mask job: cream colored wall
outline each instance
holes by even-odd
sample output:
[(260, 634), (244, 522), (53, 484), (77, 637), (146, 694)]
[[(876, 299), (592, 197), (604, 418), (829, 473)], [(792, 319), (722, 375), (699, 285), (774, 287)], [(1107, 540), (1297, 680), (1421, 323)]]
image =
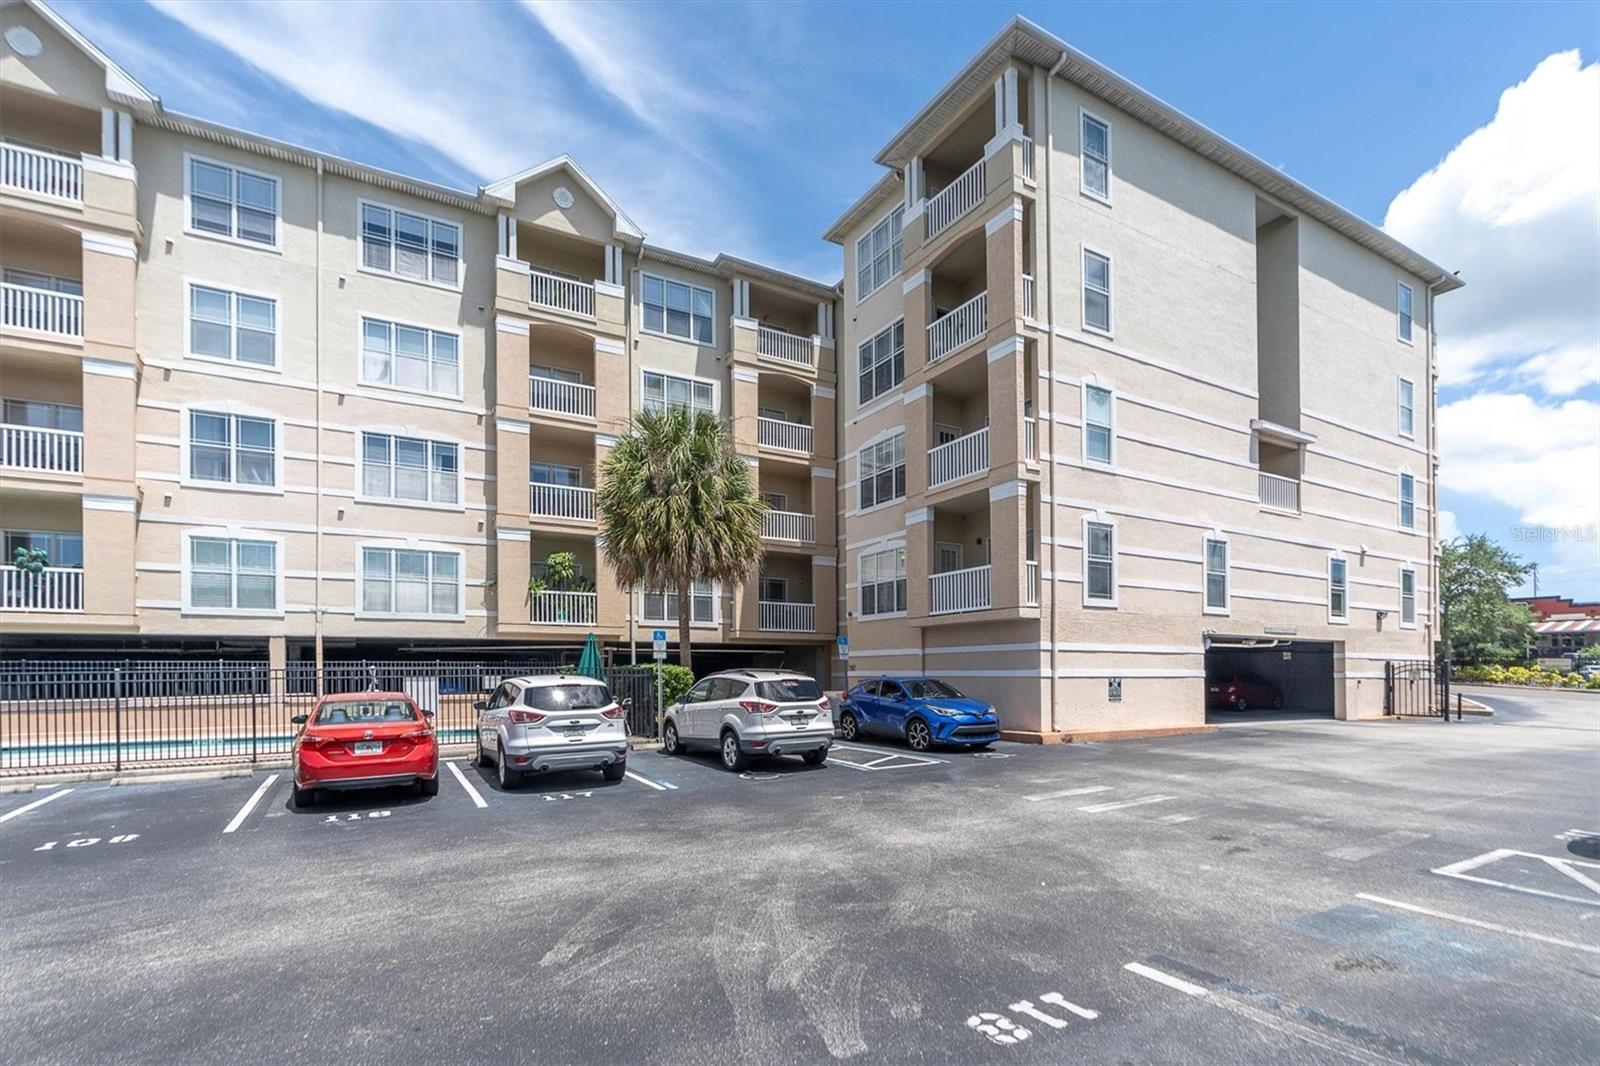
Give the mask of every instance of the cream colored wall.
[[(690, 271), (655, 259), (629, 260), (629, 295), (633, 342), (633, 371), (629, 385), (633, 411), (639, 410), (642, 400), (642, 371), (651, 370), (712, 381), (716, 384), (716, 403), (719, 414), (730, 417), (730, 376), (724, 358), (730, 347), (731, 289), (725, 280), (709, 272)], [(643, 273), (708, 289), (716, 295), (713, 313), (713, 344), (704, 345), (687, 340), (644, 331), (642, 309)]]
[(105, 92), (106, 78), (104, 70), (79, 50), (66, 43), (59, 33), (34, 11), (19, 4), (6, 6), (3, 13), (5, 27), (19, 25), (30, 29), (40, 40), (51, 44), (38, 57), (24, 58), (8, 47), (0, 55), (0, 83), (59, 98), (69, 102), (97, 108), (111, 104)]

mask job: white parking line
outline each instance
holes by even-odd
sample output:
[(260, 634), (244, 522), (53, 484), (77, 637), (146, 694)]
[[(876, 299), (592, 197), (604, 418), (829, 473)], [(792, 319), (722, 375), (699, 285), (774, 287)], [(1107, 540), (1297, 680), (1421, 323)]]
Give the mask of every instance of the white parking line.
[(475, 806), (481, 809), (487, 807), (487, 802), (479, 792), (468, 780), (453, 761), (446, 764), (455, 778), (469, 795)]
[(1542, 934), (1513, 929), (1496, 923), (1447, 913), (1420, 906), (1365, 893), (1358, 893), (1357, 898), (1378, 904), (1506, 934), (1594, 954), (1600, 954), (1600, 946), (1582, 944)]
[(0, 816), (0, 824), (44, 805), (73, 791), (71, 787), (52, 793), (5, 814)]
[(1209, 994), (1208, 990), (1201, 986), (1193, 984), (1180, 978), (1137, 962), (1125, 964), (1124, 969), (1194, 997), (1202, 997)]
[(1160, 817), (1156, 820), (1168, 824), (1180, 824), (1194, 820), (1200, 816), (1189, 814), (1174, 814)]
[(222, 833), (230, 834), (235, 832), (254, 809), (278, 778), (279, 774), (271, 774), (256, 790), (225, 828)]
[(1093, 1020), (1099, 1017), (1098, 1012), (1078, 1005), (1066, 999), (1058, 993), (1051, 992), (1040, 996), (1042, 1002), (1060, 1007), (1086, 1020)]
[(1143, 797), (1138, 799), (1090, 805), (1077, 808), (1078, 811), (1086, 813), (1101, 813), (1131, 807), (1167, 801), (1177, 798), (1169, 795), (1154, 795)]
[(1038, 802), (1074, 796), (1097, 793), (1111, 790), (1112, 786), (1087, 786), (1023, 797), (1029, 802)]
[(660, 791), (677, 790), (677, 786), (665, 781), (656, 781), (630, 770), (625, 772), (626, 777), (646, 785), (651, 788)]

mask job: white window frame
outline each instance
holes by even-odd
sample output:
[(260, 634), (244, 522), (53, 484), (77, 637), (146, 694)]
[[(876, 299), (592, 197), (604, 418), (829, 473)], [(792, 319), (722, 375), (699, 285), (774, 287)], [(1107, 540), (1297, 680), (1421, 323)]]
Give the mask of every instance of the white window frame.
[[(904, 203), (898, 203), (877, 218), (855, 245), (856, 300), (858, 304), (900, 276), (903, 266)], [(875, 278), (877, 261), (880, 255), (886, 255), (888, 259), (887, 275), (883, 281), (874, 283), (864, 291), (861, 286), (861, 270), (863, 262), (867, 263)], [(888, 228), (888, 238), (883, 253), (872, 253), (872, 240), (877, 231), (886, 224)], [(865, 260), (862, 249), (864, 244), (867, 249)]]
[[(1397, 429), (1400, 436), (1407, 439), (1415, 439), (1415, 384), (1413, 380), (1402, 375), (1398, 378), (1397, 391)], [(1409, 389), (1410, 393), (1409, 403), (1406, 394)]]
[[(583, 468), (565, 463), (553, 462), (545, 460), (532, 460), (529, 464), (529, 484), (541, 484), (559, 487), (583, 487)], [(535, 466), (540, 466), (555, 470), (571, 471), (577, 474), (574, 482), (569, 486), (562, 482), (537, 482), (533, 480), (532, 471)]]
[[(189, 235), (230, 243), (250, 248), (282, 252), (283, 228), (283, 181), (278, 176), (233, 163), (185, 151), (183, 158), (183, 190), (184, 232)], [(195, 162), (229, 170), (233, 175), (230, 181), (230, 230), (226, 235), (195, 227), (192, 200), (193, 166)], [(270, 244), (238, 236), (238, 177), (240, 173), (272, 183), (274, 187), (273, 240)]]
[[(1120, 574), (1117, 520), (1109, 516), (1098, 514), (1085, 514), (1081, 521), (1082, 546), (1081, 550), (1082, 606), (1087, 607), (1116, 608), (1119, 604)], [(1090, 593), (1091, 584), (1089, 575), (1090, 557), (1090, 525), (1109, 527), (1111, 538), (1111, 594), (1109, 598), (1093, 598)]]
[[(1417, 628), (1417, 570), (1410, 566), (1402, 566), (1399, 571), (1399, 625), (1401, 629), (1413, 630)], [(1406, 590), (1407, 578), (1410, 578), (1409, 611), (1409, 619), (1407, 608), (1408, 595)]]
[[(229, 402), (216, 403), (198, 402), (180, 407), (180, 484), (186, 487), (218, 491), (281, 495), (285, 492), (283, 470), (284, 441), (282, 420), (271, 414)], [(192, 452), (193, 446), (192, 419), (197, 414), (229, 419), (229, 480), (196, 479), (192, 472)], [(241, 418), (271, 423), (273, 430), (273, 484), (256, 485), (236, 481), (238, 443), (237, 422)], [(208, 442), (204, 446), (216, 447)]]
[[(460, 400), (464, 397), (463, 336), (459, 333), (362, 312), (357, 314), (356, 343), (357, 379), (362, 386), (410, 394)], [(388, 381), (375, 380), (366, 376), (366, 331), (369, 323), (388, 327), (389, 343), (389, 366), (391, 379), (395, 376), (398, 358), (396, 344), (397, 329), (401, 328), (419, 331), (427, 335), (429, 388), (423, 389)], [(432, 388), (436, 365), (436, 341), (440, 336), (454, 338), (456, 347), (456, 387), (454, 392), (443, 392)]]
[(788, 512), (788, 494), (784, 492), (764, 491), (760, 495), (772, 511), (783, 512)]
[[(357, 543), (355, 562), (356, 582), (354, 612), (355, 618), (458, 622), (464, 621), (466, 616), (465, 604), (466, 566), (465, 552), (461, 548), (422, 542), (366, 541)], [(390, 554), (389, 576), (388, 581), (391, 588), (391, 609), (394, 603), (393, 592), (395, 583), (394, 552), (424, 553), (428, 555), (428, 570), (429, 603), (432, 604), (432, 587), (436, 582), (434, 576), (434, 555), (448, 555), (456, 557), (456, 610), (450, 613), (429, 611), (421, 612), (375, 611), (367, 608), (365, 594), (367, 585), (366, 556), (367, 551), (384, 551)]]
[[(964, 546), (961, 542), (935, 541), (934, 559), (936, 564), (941, 562), (943, 553), (952, 548), (956, 565), (951, 570), (959, 570), (964, 568)], [(933, 570), (934, 573), (949, 572), (942, 570)]]
[[(359, 428), (354, 434), (355, 500), (360, 503), (459, 512), (465, 510), (464, 489), (464, 459), (466, 448), (462, 442), (449, 438), (424, 434), (414, 429), (374, 426)], [(401, 498), (393, 495), (395, 460), (395, 438), (424, 442), (428, 447), (427, 482), (429, 486), (429, 500)], [(390, 496), (376, 496), (368, 494), (365, 487), (365, 439), (368, 434), (389, 438)], [(438, 445), (453, 446), (456, 450), (456, 500), (452, 502), (437, 502), (432, 499), (434, 447)]]
[[(466, 228), (461, 221), (427, 214), (419, 210), (365, 197), (358, 197), (356, 209), (356, 255), (358, 272), (454, 291), (463, 291), (467, 259), (465, 246)], [(428, 246), (427, 251), (428, 275), (425, 279), (398, 273), (395, 267), (398, 246), (394, 218), (397, 213), (424, 220), (428, 226)], [(366, 263), (364, 219), (367, 207), (389, 212), (389, 269), (370, 266)], [(456, 232), (456, 278), (454, 283), (434, 278), (434, 229), (435, 225), (452, 227)]]
[[(180, 539), (180, 611), (183, 615), (282, 618), (285, 614), (285, 562), (282, 537), (247, 529), (230, 527), (199, 527), (183, 530)], [(192, 542), (197, 539), (229, 542), (229, 563), (231, 579), (230, 595), (233, 602), (238, 603), (238, 581), (237, 544), (241, 541), (271, 543), (274, 549), (274, 608), (255, 608), (195, 606), (193, 602), (193, 553)]]
[[(1416, 527), (1416, 482), (1414, 474), (1402, 468), (1397, 474), (1397, 523), (1402, 529), (1415, 531)], [(1406, 513), (1409, 506), (1411, 512), (1409, 518)]]
[[(1327, 607), (1329, 624), (1349, 625), (1350, 601), (1349, 596), (1350, 580), (1348, 559), (1340, 552), (1329, 553), (1326, 573), (1327, 587)], [(1342, 613), (1335, 613), (1334, 596), (1336, 588), (1342, 595)], [(1336, 562), (1343, 569), (1343, 579), (1341, 584), (1335, 585), (1334, 572)]]
[[(1114, 273), (1114, 262), (1111, 254), (1087, 244), (1080, 244), (1080, 324), (1084, 332), (1109, 338), (1114, 335), (1115, 327), (1114, 294), (1115, 290)], [(1090, 324), (1087, 315), (1087, 299), (1090, 289), (1088, 282), (1087, 259), (1091, 254), (1106, 261), (1107, 286), (1105, 290), (1107, 310), (1107, 323), (1105, 328)]]
[[(718, 334), (717, 323), (717, 309), (718, 303), (716, 289), (692, 282), (647, 272), (641, 272), (639, 295), (640, 317), (640, 331), (649, 335), (702, 347), (716, 347)], [(678, 285), (690, 289), (690, 331), (687, 337), (667, 331), (667, 304), (663, 303), (663, 322), (660, 330), (650, 328), (645, 323), (645, 291), (647, 281), (656, 281), (662, 285), (664, 302), (666, 298), (666, 285)], [(711, 333), (709, 340), (701, 341), (694, 336), (694, 322), (693, 299), (696, 291), (709, 295), (712, 304), (709, 317)]]
[[(673, 379), (689, 382), (691, 401), (688, 409), (692, 411), (707, 410), (693, 405), (694, 384), (710, 385), (711, 394), (711, 405), (707, 413), (720, 417), (720, 392), (719, 383), (712, 379), (655, 368), (641, 368), (640, 377), (639, 410), (651, 410), (646, 404), (646, 381), (652, 375), (663, 378), (663, 395), (665, 395), (665, 379)], [(663, 398), (663, 409), (670, 409), (674, 406)]]
[[(1413, 344), (1415, 321), (1415, 293), (1413, 287), (1404, 281), (1397, 281), (1396, 298), (1396, 338), (1402, 343), (1409, 345)], [(1402, 308), (1402, 292), (1411, 306), (1411, 310), (1407, 311)]]
[[(877, 545), (869, 550), (863, 550), (857, 557), (857, 587), (856, 604), (858, 617), (865, 619), (876, 619), (904, 617), (908, 610), (892, 605), (889, 611), (875, 610), (869, 613), (865, 608), (864, 592), (869, 583), (876, 590), (886, 586), (897, 586), (891, 591), (897, 601), (901, 598), (899, 586), (902, 581), (906, 583), (905, 601), (909, 607), (909, 571), (907, 565), (906, 545), (903, 541)], [(887, 580), (875, 580), (868, 583), (864, 578), (866, 560), (874, 559), (874, 574), (876, 578), (877, 559), (889, 555), (892, 577)]]
[[(1092, 378), (1085, 378), (1080, 381), (1081, 421), (1081, 459), (1084, 464), (1099, 467), (1115, 467), (1117, 457), (1116, 417), (1117, 395), (1115, 388), (1098, 382)], [(1108, 434), (1107, 458), (1103, 460), (1091, 458), (1089, 447), (1089, 432), (1091, 425), (1089, 414), (1089, 389), (1097, 389), (1107, 393), (1109, 400), (1109, 422), (1105, 424)]]
[[(43, 530), (12, 527), (0, 527), (0, 549), (5, 548), (6, 538), (23, 537), (31, 539), (42, 538), (48, 542), (43, 549), (49, 560), (48, 566), (71, 569), (84, 569), (82, 531)], [(65, 538), (75, 538), (77, 542), (76, 555), (79, 561), (75, 563), (65, 563), (61, 561), (65, 553), (54, 549), (51, 545), (63, 543)], [(2, 557), (9, 563), (13, 552), (6, 549)]]
[[(760, 576), (758, 580), (758, 602), (764, 602), (789, 603), (788, 597), (789, 579), (781, 577)], [(775, 600), (759, 593), (765, 592), (768, 585), (781, 586), (781, 595)]]
[[(1080, 193), (1089, 198), (1108, 205), (1112, 203), (1113, 173), (1113, 157), (1112, 124), (1108, 118), (1080, 106), (1079, 120)], [(1105, 168), (1105, 191), (1101, 193), (1089, 187), (1086, 176), (1088, 155), (1084, 133), (1086, 125), (1090, 120), (1105, 128), (1106, 153), (1103, 161)]]
[[(1202, 576), (1201, 588), (1203, 615), (1228, 615), (1231, 611), (1231, 545), (1228, 537), (1214, 530), (1203, 535), (1201, 556)], [(1222, 603), (1218, 605), (1211, 602), (1210, 591), (1210, 579), (1216, 572), (1211, 568), (1210, 549), (1213, 544), (1220, 544), (1223, 551), (1223, 567), (1220, 573), (1223, 587)]]
[[(640, 590), (636, 604), (637, 616), (640, 621), (653, 624), (677, 626), (679, 619), (666, 617), (665, 605), (668, 597), (677, 597), (677, 590)], [(710, 593), (711, 615), (709, 619), (693, 617), (693, 600), (706, 594), (695, 591), (695, 586), (691, 586), (690, 627), (720, 627), (721, 590), (719, 582), (708, 582), (698, 582), (694, 584), (709, 586)], [(651, 616), (646, 609), (647, 597), (660, 597), (661, 609), (658, 616)]]
[[(904, 354), (905, 349), (904, 317), (889, 324), (858, 345), (856, 373), (857, 408), (879, 401), (901, 389), (905, 380)], [(899, 354), (900, 372), (898, 379), (881, 391), (876, 391), (869, 397), (862, 394), (862, 379), (870, 368), (875, 379), (878, 367), (886, 363), (892, 365), (895, 360), (896, 350)], [(890, 337), (886, 359), (877, 359), (874, 354), (868, 354), (871, 363), (863, 367), (863, 352), (875, 353), (877, 342), (886, 335)], [(900, 340), (898, 349), (894, 346), (893, 335), (898, 329)]]
[[(891, 496), (879, 498), (874, 489), (874, 500), (869, 505), (863, 501), (862, 487), (868, 480), (867, 454), (886, 446), (890, 452), (891, 464), (886, 468), (891, 472), (897, 468), (909, 470), (909, 457), (905, 443), (907, 437), (904, 430), (897, 430), (880, 435), (863, 444), (859, 449), (856, 456), (857, 482), (857, 513), (865, 513), (894, 504), (907, 498), (909, 487), (907, 474), (902, 474), (901, 480), (905, 487), (897, 495), (891, 481)], [(902, 462), (893, 463), (893, 443), (900, 439)], [(871, 474), (875, 476), (881, 471), (875, 466)]]
[[(281, 373), (282, 351), (282, 321), (279, 313), (280, 301), (277, 295), (189, 277), (185, 277), (181, 287), (183, 335), (183, 351), (185, 358), (198, 360), (256, 371)], [(193, 345), (193, 291), (197, 288), (223, 293), (229, 296), (229, 355), (225, 357), (195, 351)], [(273, 358), (270, 364), (243, 361), (238, 358), (238, 334), (240, 329), (238, 307), (239, 297), (271, 303), (273, 316)]]

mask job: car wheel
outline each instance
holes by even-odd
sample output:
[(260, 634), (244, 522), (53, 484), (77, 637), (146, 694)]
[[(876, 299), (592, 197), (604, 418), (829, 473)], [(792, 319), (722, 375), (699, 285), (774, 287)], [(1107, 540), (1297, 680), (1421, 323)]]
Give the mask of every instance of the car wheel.
[(841, 714), (839, 725), (839, 731), (842, 738), (851, 742), (857, 738), (859, 731), (859, 724), (854, 713), (850, 711), (846, 711)]
[(1246, 711), (1248, 708), (1248, 704), (1246, 700), (1242, 695), (1236, 699), (1234, 706), (1237, 711)]
[(669, 755), (680, 755), (683, 750), (676, 725), (673, 721), (669, 720), (663, 725), (663, 753)]
[(1283, 699), (1281, 695), (1274, 695), (1272, 702), (1273, 709), (1282, 709), (1283, 705)]
[(723, 732), (721, 743), (721, 752), (723, 764), (727, 770), (734, 772), (741, 772), (747, 768), (749, 759), (740, 746), (737, 734), (731, 730)]
[(926, 722), (919, 718), (914, 718), (907, 725), (906, 737), (908, 745), (915, 751), (922, 752), (928, 751), (932, 745), (931, 731)]
[(621, 759), (602, 767), (603, 779), (610, 782), (616, 782), (624, 779), (626, 772), (626, 759)]
[(481, 734), (477, 739), (476, 744), (476, 752), (475, 765), (479, 767), (488, 767), (492, 764), (489, 756), (483, 746)]
[(293, 787), (293, 803), (298, 808), (308, 808), (314, 805), (315, 799), (315, 790), (311, 788), (305, 788)]
[(437, 796), (439, 791), (439, 777), (436, 770), (435, 776), (431, 778), (423, 778), (418, 780), (419, 794), (423, 796)]
[(509, 760), (502, 747), (497, 749), (497, 778), (499, 786), (505, 790), (513, 790), (521, 784), (522, 776), (519, 772), (509, 767)]
[(804, 764), (815, 766), (821, 765), (825, 762), (827, 754), (827, 749), (820, 749), (803, 753), (802, 757)]

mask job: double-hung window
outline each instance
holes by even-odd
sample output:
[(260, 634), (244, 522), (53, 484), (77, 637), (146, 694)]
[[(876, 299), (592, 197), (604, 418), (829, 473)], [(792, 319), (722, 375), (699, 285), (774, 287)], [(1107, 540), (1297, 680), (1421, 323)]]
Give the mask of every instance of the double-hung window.
[(192, 284), (189, 288), (189, 354), (271, 368), (276, 365), (276, 345), (277, 333), (276, 300), (252, 296), (212, 287)]
[(1084, 329), (1106, 334), (1112, 332), (1111, 281), (1111, 261), (1106, 255), (1086, 249), (1083, 252), (1083, 305), (1082, 310)]
[(1204, 567), (1204, 607), (1205, 611), (1225, 612), (1229, 610), (1229, 574), (1228, 541), (1207, 536), (1204, 541), (1203, 563)]
[(1084, 457), (1086, 461), (1109, 464), (1113, 461), (1113, 396), (1110, 389), (1085, 384), (1084, 389)]
[[(679, 620), (679, 598), (676, 590), (668, 591), (646, 591), (642, 593), (642, 608), (644, 619), (648, 621), (675, 622)], [(710, 623), (715, 621), (715, 587), (710, 581), (695, 581), (691, 587), (691, 607), (690, 620), (694, 623)]]
[(362, 341), (361, 378), (364, 383), (453, 397), (460, 395), (460, 339), (454, 334), (364, 317), (362, 321)]
[(867, 616), (897, 613), (906, 611), (907, 582), (906, 577), (906, 549), (902, 546), (876, 552), (863, 554), (859, 561), (860, 593), (860, 615)]
[(461, 279), (461, 230), (458, 225), (371, 203), (361, 203), (362, 265), (364, 269), (455, 287)]
[(1398, 427), (1400, 435), (1407, 438), (1414, 438), (1414, 384), (1410, 379), (1400, 378), (1398, 382)]
[(861, 300), (899, 274), (902, 265), (903, 243), (904, 206), (898, 206), (866, 235), (859, 239), (856, 250), (858, 274), (857, 301)]
[(424, 502), (436, 504), (456, 504), (459, 500), (459, 445), (364, 431), (362, 435), (361, 494), (365, 498)]
[(1347, 562), (1344, 558), (1335, 556), (1329, 559), (1328, 578), (1328, 605), (1330, 621), (1348, 621), (1348, 577)]
[(1403, 282), (1397, 282), (1397, 336), (1400, 341), (1407, 343), (1412, 342), (1414, 297), (1412, 287)]
[(715, 413), (715, 396), (713, 383), (651, 371), (645, 371), (643, 375), (642, 406), (646, 411), (659, 411), (671, 409), (681, 409), (697, 412)]
[(1416, 572), (1409, 568), (1402, 568), (1400, 572), (1400, 624), (1405, 627), (1414, 627), (1417, 621), (1416, 582)]
[(1414, 475), (1402, 472), (1399, 476), (1399, 520), (1402, 527), (1408, 529), (1415, 529), (1415, 486)]
[(278, 599), (277, 544), (271, 541), (196, 536), (189, 538), (188, 608), (201, 610), (275, 611), (279, 608)]
[(1117, 597), (1116, 578), (1115, 527), (1108, 523), (1089, 521), (1085, 523), (1084, 552), (1084, 599), (1086, 603), (1115, 605)]
[(272, 247), (277, 245), (279, 184), (276, 178), (199, 159), (189, 159), (189, 223), (193, 230)]
[(202, 411), (190, 411), (189, 416), (189, 479), (193, 481), (223, 483), (254, 487), (272, 487), (276, 485), (276, 426), (274, 420)]
[(646, 331), (693, 340), (701, 344), (714, 344), (715, 295), (711, 290), (646, 274), (643, 278), (643, 327)]
[(900, 385), (904, 377), (904, 360), (905, 342), (904, 323), (902, 319), (861, 344), (858, 349), (859, 371), (858, 403), (864, 404)]
[(1110, 131), (1107, 123), (1083, 111), (1081, 118), (1082, 151), (1081, 156), (1081, 177), (1083, 190), (1096, 198), (1108, 200), (1111, 167), (1110, 144)]
[(903, 432), (861, 449), (859, 460), (859, 507), (866, 509), (906, 496), (906, 438)]
[(362, 551), (362, 613), (413, 616), (458, 616), (461, 612), (461, 556), (458, 552), (365, 547)]

